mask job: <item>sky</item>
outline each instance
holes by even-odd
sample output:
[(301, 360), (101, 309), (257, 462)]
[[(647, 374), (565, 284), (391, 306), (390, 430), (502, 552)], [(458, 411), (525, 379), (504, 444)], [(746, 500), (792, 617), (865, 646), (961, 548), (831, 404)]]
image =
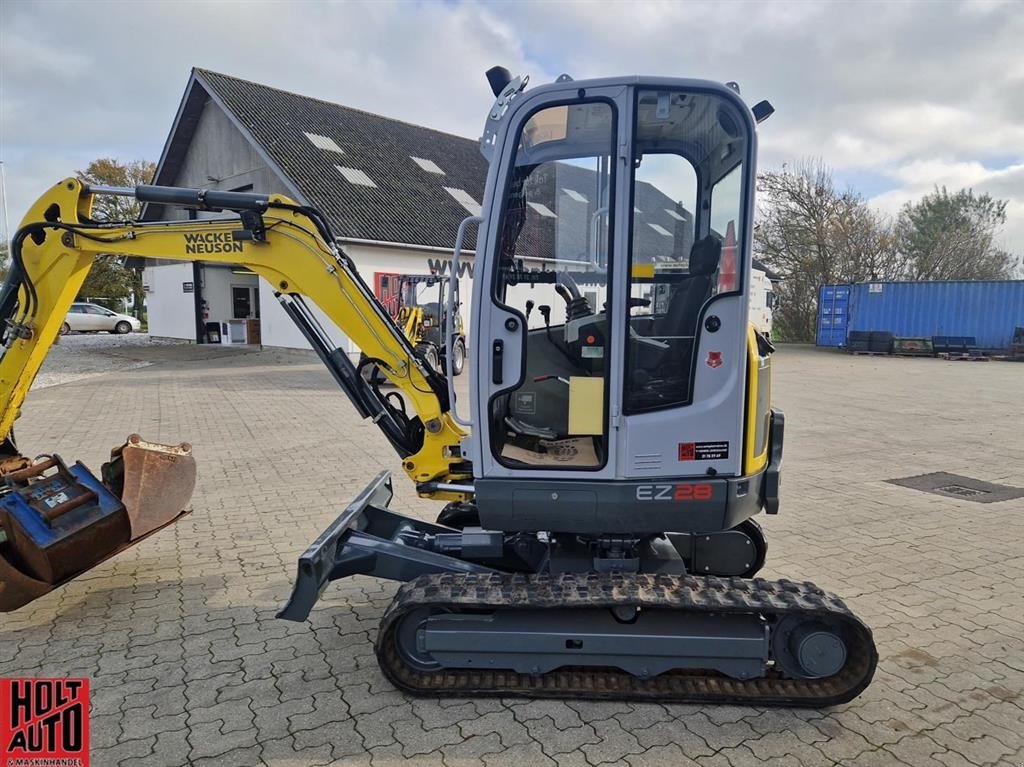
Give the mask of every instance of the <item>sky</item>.
[(749, 104), (768, 98), (777, 112), (759, 128), (759, 167), (773, 168), (815, 157), (831, 167), (839, 186), (856, 188), (881, 212), (894, 216), (903, 204), (939, 186), (969, 187), (1010, 201), (1001, 246), (1024, 253), (1024, 8), (1022, 0), (979, 2), (656, 2), (383, 2), (365, 3), (287, 2), (36, 2), (4, 0), (0, 3), (0, 159), (4, 164), (11, 227), (45, 189), (98, 157), (158, 159), (193, 65), (470, 137), (479, 136), (492, 97), (482, 73), (497, 63), (542, 84), (566, 72), (576, 79), (624, 74), (680, 76), (738, 82)]

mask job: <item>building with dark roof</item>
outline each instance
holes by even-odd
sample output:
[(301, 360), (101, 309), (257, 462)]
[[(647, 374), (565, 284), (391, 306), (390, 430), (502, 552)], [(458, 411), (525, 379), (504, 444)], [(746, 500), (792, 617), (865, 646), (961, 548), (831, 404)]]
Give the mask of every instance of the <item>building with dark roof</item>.
[[(195, 176), (209, 188), (235, 188), (248, 185), (269, 190), (273, 186), (304, 204), (316, 207), (327, 216), (336, 235), (343, 241), (452, 249), (457, 226), (467, 214), (466, 200), (479, 206), (488, 168), (477, 141), (205, 70), (194, 69), (157, 169), (156, 184), (175, 185)], [(238, 159), (248, 167), (217, 167), (217, 158), (195, 145), (206, 144), (229, 166), (234, 158), (226, 150), (241, 137), (251, 150)], [(160, 219), (166, 212), (152, 205), (145, 216)]]
[[(488, 167), (477, 141), (201, 69), (193, 69), (157, 167), (155, 184), (235, 191), (280, 192), (324, 212), (341, 243), (356, 262), (365, 279), (385, 298), (390, 273), (428, 273), (431, 262), (448, 260), (459, 223), (469, 214), (479, 212)], [(267, 345), (305, 347), (305, 342), (277, 304), (268, 285), (260, 292), (260, 279), (239, 269), (176, 263), (146, 269), (150, 326), (152, 334), (206, 342), (206, 323), (219, 323), (222, 336), (244, 337), (245, 319), (259, 319), (261, 342)], [(186, 216), (185, 211), (147, 204), (142, 215), (145, 221)]]

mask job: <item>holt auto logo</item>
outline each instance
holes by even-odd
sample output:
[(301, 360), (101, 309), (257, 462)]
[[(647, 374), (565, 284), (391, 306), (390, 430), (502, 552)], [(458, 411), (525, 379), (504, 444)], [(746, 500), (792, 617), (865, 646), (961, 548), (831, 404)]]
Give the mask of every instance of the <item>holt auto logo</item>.
[(89, 767), (89, 679), (20, 679), (2, 678), (0, 682), (0, 767)]
[(716, 368), (721, 367), (723, 363), (721, 351), (710, 351), (706, 360), (707, 367)]

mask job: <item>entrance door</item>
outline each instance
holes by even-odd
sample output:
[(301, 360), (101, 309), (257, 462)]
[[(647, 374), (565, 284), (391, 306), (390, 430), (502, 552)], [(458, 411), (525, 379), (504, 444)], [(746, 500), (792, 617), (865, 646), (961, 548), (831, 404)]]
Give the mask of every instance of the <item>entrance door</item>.
[(258, 287), (252, 286), (231, 286), (232, 300), (232, 318), (237, 319), (259, 318)]
[(483, 315), (475, 348), (479, 349), (478, 386), (488, 397), (479, 400), (476, 421), (480, 428), (485, 471), (492, 476), (539, 476), (559, 472), (576, 472), (581, 479), (614, 471), (609, 409), (614, 351), (606, 302), (611, 305), (609, 288), (614, 259), (613, 250), (615, 167), (619, 106), (616, 94), (596, 90), (581, 101), (574, 89), (571, 104), (553, 94), (547, 103), (514, 118), (505, 142), (498, 184), (504, 194), (491, 202), (490, 221), (486, 232), (489, 260), (474, 289)]

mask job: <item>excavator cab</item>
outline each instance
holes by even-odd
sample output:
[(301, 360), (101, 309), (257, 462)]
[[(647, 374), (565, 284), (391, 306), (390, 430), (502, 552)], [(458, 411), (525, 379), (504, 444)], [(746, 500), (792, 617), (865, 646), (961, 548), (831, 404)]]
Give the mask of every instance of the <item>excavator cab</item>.
[[(646, 530), (728, 530), (759, 511), (770, 433), (769, 352), (749, 337), (746, 294), (755, 170), (755, 119), (734, 88), (705, 82), (635, 78), (581, 83), (564, 80), (512, 98), (506, 114), (487, 123), (492, 163), (486, 221), (480, 236), (487, 257), (476, 268), (473, 348), (489, 352), (489, 360), (475, 369), (473, 464), (482, 522), (504, 529), (551, 525), (579, 531), (581, 516), (592, 533), (636, 533)], [(715, 501), (675, 508), (645, 497), (650, 480), (698, 478), (711, 486)], [(515, 499), (537, 482), (564, 484), (557, 501), (529, 508)], [(593, 500), (584, 504), (576, 493), (585, 485)]]

